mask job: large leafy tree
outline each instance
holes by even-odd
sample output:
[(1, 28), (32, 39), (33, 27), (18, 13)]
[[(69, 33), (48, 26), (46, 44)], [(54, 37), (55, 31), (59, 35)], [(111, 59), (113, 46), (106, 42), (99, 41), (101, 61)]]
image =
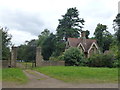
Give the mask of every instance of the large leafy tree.
[(97, 40), (98, 45), (103, 53), (104, 51), (109, 50), (110, 45), (112, 42), (112, 36), (110, 32), (108, 31), (107, 30), (107, 26), (106, 25), (98, 24), (95, 30), (94, 34), (95, 36), (96, 41)]
[(12, 36), (9, 34), (8, 33), (8, 28), (6, 27), (2, 28), (0, 28), (0, 30), (2, 33), (2, 60), (8, 60), (10, 57), (10, 46), (12, 45), (11, 40)]
[(114, 26), (114, 28), (116, 32), (115, 36), (116, 35), (117, 36), (118, 46), (118, 57), (120, 60), (120, 14), (119, 12), (114, 20), (113, 19), (114, 25), (113, 23)]
[(83, 20), (85, 19), (79, 18), (79, 13), (77, 9), (76, 8), (75, 6), (74, 8), (70, 8), (68, 9), (66, 14), (61, 16), (64, 18), (60, 19), (59, 20), (59, 24), (57, 28), (57, 35), (59, 39), (63, 39), (63, 37), (65, 41), (66, 40), (67, 42), (67, 38), (72, 37), (79, 37), (79, 31), (81, 31), (83, 27), (85, 21)]
[(56, 46), (55, 45), (56, 41), (56, 37), (52, 32), (44, 41), (42, 45), (42, 51), (43, 59), (45, 60), (49, 60), (50, 56), (52, 55), (55, 50)]
[(119, 15), (118, 13), (116, 17), (114, 21), (113, 19), (114, 25), (114, 29), (115, 29), (118, 42), (120, 43), (120, 12)]
[(50, 31), (48, 29), (44, 29), (43, 33), (42, 31), (41, 34), (37, 37), (39, 38), (38, 41), (38, 46), (41, 46), (42, 48), (42, 45), (45, 39), (50, 35)]

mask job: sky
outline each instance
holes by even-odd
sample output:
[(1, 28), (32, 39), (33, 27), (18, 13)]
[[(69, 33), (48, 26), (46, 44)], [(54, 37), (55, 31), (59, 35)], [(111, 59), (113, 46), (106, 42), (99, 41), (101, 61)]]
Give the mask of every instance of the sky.
[(109, 26), (107, 30), (113, 34), (114, 34), (114, 31), (112, 27), (113, 21), (115, 18), (118, 12), (118, 1), (120, 0), (0, 0), (0, 26), (3, 27), (7, 27), (9, 28), (8, 33), (12, 35), (12, 43), (17, 46), (24, 43), (26, 40), (37, 39), (41, 32), (45, 29), (47, 29), (54, 33), (56, 33), (56, 29), (59, 23), (58, 19), (62, 19), (62, 15), (64, 15), (67, 11), (68, 8), (76, 7), (78, 9), (79, 13), (79, 17), (84, 19), (85, 21), (83, 30), (89, 30), (90, 32), (90, 37), (92, 37), (96, 27), (98, 23)]

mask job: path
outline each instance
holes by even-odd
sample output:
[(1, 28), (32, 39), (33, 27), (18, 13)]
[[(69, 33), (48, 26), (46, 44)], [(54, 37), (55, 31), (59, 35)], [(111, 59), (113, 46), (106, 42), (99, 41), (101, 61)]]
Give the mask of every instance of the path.
[(78, 84), (66, 83), (60, 80), (55, 79), (40, 73), (36, 71), (30, 70), (23, 70), (23, 71), (27, 76), (29, 78), (29, 82), (25, 84), (20, 85), (18, 84), (13, 83), (3, 82), (3, 88), (118, 88), (118, 84), (111, 84), (113, 83), (109, 84)]

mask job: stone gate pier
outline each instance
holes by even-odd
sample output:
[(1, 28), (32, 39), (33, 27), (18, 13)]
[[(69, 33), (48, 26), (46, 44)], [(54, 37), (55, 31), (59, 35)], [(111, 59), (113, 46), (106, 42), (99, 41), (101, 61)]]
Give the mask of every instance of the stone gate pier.
[(10, 67), (16, 67), (17, 54), (17, 47), (12, 47), (11, 54)]
[(36, 67), (43, 66), (65, 66), (65, 62), (63, 61), (52, 61), (48, 60), (48, 61), (43, 60), (43, 58), (41, 53), (41, 49), (42, 48), (38, 47), (36, 49), (36, 66), (35, 64)]
[(42, 55), (41, 54), (41, 49), (42, 48), (38, 47), (36, 49), (36, 59), (35, 66), (38, 67), (36, 66), (41, 66), (43, 59)]

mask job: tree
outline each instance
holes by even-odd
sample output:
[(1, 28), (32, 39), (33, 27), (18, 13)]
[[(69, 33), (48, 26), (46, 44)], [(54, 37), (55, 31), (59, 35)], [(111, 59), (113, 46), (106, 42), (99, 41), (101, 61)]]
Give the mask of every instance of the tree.
[(42, 45), (45, 39), (50, 35), (50, 31), (48, 29), (44, 29), (43, 33), (42, 31), (41, 34), (37, 37), (39, 38), (38, 41), (38, 46), (41, 46), (42, 48)]
[(11, 40), (12, 36), (9, 34), (8, 33), (8, 28), (6, 26), (5, 28), (1, 28), (0, 31), (2, 31), (2, 60), (8, 60), (10, 57), (10, 46), (12, 45)]
[(86, 30), (86, 39), (89, 39), (89, 37), (88, 37), (90, 33), (90, 31)]
[(19, 46), (17, 52), (18, 50), (18, 59), (21, 60), (30, 61), (30, 62), (34, 60), (35, 60), (36, 54), (37, 41), (34, 39), (30, 41), (27, 41), (27, 44), (21, 45)]
[(47, 37), (44, 41), (42, 45), (42, 51), (43, 59), (45, 60), (49, 60), (50, 57), (53, 53), (54, 52), (56, 47), (55, 46), (56, 41), (55, 43), (56, 39), (55, 41), (56, 37), (52, 32), (50, 35), (50, 36)]
[(113, 23), (114, 26), (113, 27), (116, 32), (117, 39), (118, 43), (118, 57), (120, 60), (120, 14), (119, 12), (114, 20), (113, 19), (114, 25)]
[(118, 42), (120, 43), (120, 13), (119, 14), (118, 13), (116, 17), (113, 21), (114, 23), (113, 26), (114, 24), (113, 28), (115, 29)]
[(108, 31), (107, 30), (107, 26), (106, 25), (98, 24), (96, 28), (94, 33), (95, 37), (95, 38), (97, 41), (98, 45), (103, 53), (105, 50), (109, 50), (110, 45), (112, 42), (112, 36), (110, 32)]
[(72, 48), (74, 47), (70, 48), (69, 49), (65, 51), (64, 56), (65, 64), (69, 66), (77, 66), (81, 65), (84, 60), (84, 56), (83, 55), (78, 48)]
[(113, 37), (111, 33), (107, 31), (103, 33), (103, 47), (102, 48), (104, 53), (106, 50), (109, 50), (111, 45), (113, 41)]
[[(57, 28), (57, 35), (60, 40), (64, 38), (66, 42), (67, 40), (67, 38), (72, 37), (79, 37), (79, 31), (81, 31), (83, 27), (84, 26), (81, 26), (84, 25), (83, 23), (85, 22), (84, 19), (82, 19), (78, 17), (79, 15), (79, 13), (77, 9), (76, 8), (75, 6), (74, 8), (70, 8), (68, 9), (66, 14), (61, 16), (63, 17), (63, 19), (59, 19), (59, 24)], [(82, 24), (82, 25), (81, 25), (79, 24)]]

